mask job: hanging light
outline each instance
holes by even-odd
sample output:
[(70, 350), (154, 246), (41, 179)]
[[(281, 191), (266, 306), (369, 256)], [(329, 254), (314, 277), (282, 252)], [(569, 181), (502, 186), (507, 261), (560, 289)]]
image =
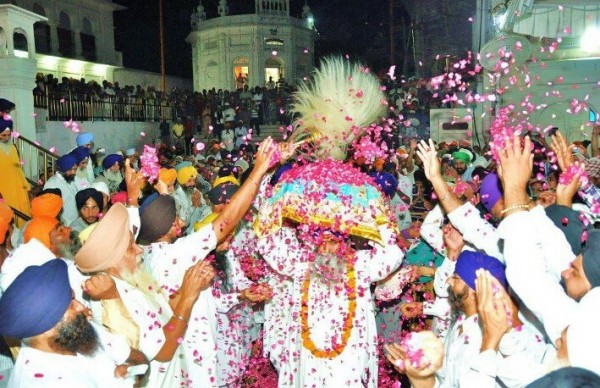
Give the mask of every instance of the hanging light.
[(587, 52), (600, 52), (600, 28), (596, 27), (591, 27), (586, 29), (580, 39), (580, 47), (582, 51)]

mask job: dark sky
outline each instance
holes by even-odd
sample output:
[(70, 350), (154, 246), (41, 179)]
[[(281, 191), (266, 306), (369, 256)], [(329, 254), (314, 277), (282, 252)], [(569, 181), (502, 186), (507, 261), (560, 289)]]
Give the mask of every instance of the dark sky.
[[(320, 37), (316, 44), (316, 55), (320, 56), (335, 53), (349, 54), (353, 57), (360, 59), (376, 69), (389, 66), (389, 0), (307, 0), (313, 12)], [(123, 52), (123, 66), (160, 73), (160, 58), (158, 16), (158, 0), (116, 0), (113, 2), (129, 7), (124, 11), (114, 13), (116, 49)], [(198, 4), (198, 0), (163, 0), (165, 29), (166, 63), (166, 74), (192, 78), (191, 48), (185, 39), (190, 31), (190, 15)], [(229, 0), (230, 14), (251, 13), (254, 9), (254, 0)], [(218, 0), (202, 0), (209, 17), (216, 16)], [(304, 0), (291, 0), (291, 15), (300, 17)], [(399, 4), (395, 12), (398, 24), (402, 15), (407, 16)]]

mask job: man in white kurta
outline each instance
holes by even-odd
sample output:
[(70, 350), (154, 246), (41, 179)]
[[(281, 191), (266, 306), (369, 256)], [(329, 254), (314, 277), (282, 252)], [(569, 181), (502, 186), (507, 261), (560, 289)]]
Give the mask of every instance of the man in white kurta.
[[(377, 245), (370, 251), (364, 250), (356, 251), (357, 260), (355, 266), (357, 292), (356, 303), (356, 313), (348, 342), (341, 354), (331, 359), (315, 357), (303, 344), (300, 321), (301, 290), (309, 265), (306, 261), (306, 248), (298, 242), (294, 229), (283, 227), (270, 238), (264, 238), (259, 241), (259, 251), (274, 270), (293, 279), (291, 298), (278, 308), (290, 310), (285, 314), (274, 314), (273, 318), (287, 319), (287, 322), (275, 323), (280, 327), (285, 327), (283, 350), (281, 356), (279, 371), (279, 387), (330, 386), (362, 386), (375, 387), (377, 383), (377, 333), (373, 301), (370, 290), (371, 283), (384, 278), (396, 269), (402, 261), (403, 253), (396, 244), (390, 229), (381, 227), (380, 232), (383, 242), (382, 246)], [(309, 293), (309, 316), (308, 320), (312, 339), (319, 348), (327, 348), (335, 336), (341, 337), (343, 313), (348, 310), (348, 299), (342, 291), (338, 293), (323, 284), (311, 282)]]

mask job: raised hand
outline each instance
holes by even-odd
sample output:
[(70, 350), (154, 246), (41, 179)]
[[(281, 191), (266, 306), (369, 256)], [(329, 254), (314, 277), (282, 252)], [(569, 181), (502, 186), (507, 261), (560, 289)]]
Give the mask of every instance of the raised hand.
[(477, 308), (482, 325), (483, 337), (482, 350), (491, 349), (498, 350), (499, 345), (502, 338), (512, 327), (512, 303), (509, 296), (497, 280), (486, 270), (481, 269), (477, 271), (476, 288)]
[(263, 174), (269, 169), (271, 161), (275, 152), (279, 150), (273, 139), (269, 136), (260, 144), (254, 159), (255, 163), (254, 169), (261, 174)]
[(557, 130), (555, 134), (551, 138), (551, 148), (554, 152), (557, 158), (557, 161), (561, 171), (564, 171), (571, 166), (574, 162), (573, 152), (574, 145), (569, 146), (562, 134)]
[(432, 139), (429, 139), (429, 142), (427, 144), (423, 139), (417, 146), (417, 155), (423, 163), (423, 167), (426, 177), (430, 180), (441, 177), (440, 167), (440, 163), (435, 146)]
[(505, 143), (505, 148), (499, 152), (500, 165), (498, 169), (504, 188), (505, 192), (509, 189), (514, 189), (525, 190), (532, 172), (533, 163), (532, 144), (529, 136), (522, 139), (516, 134), (513, 139), (507, 139)]

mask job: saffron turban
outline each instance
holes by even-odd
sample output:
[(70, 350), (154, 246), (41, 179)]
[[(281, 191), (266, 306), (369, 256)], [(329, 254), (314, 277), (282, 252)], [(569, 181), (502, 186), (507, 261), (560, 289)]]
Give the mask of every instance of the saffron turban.
[(159, 179), (165, 183), (165, 184), (170, 185), (174, 184), (177, 178), (177, 173), (175, 169), (169, 168), (170, 169), (165, 168), (161, 168), (159, 171)]
[(57, 218), (63, 206), (63, 201), (61, 196), (49, 192), (35, 197), (31, 202), (31, 210), (32, 218), (40, 217), (44, 217)]
[(58, 168), (59, 171), (65, 173), (70, 170), (75, 166), (77, 165), (77, 160), (75, 156), (71, 154), (67, 154), (62, 156), (56, 160), (56, 164)]
[(117, 154), (110, 154), (105, 157), (102, 162), (102, 165), (105, 170), (107, 170), (112, 167), (115, 163), (120, 163), (123, 161), (123, 157), (121, 155)]
[(76, 142), (77, 146), (84, 146), (86, 145), (94, 142), (94, 135), (91, 133), (80, 133), (76, 138)]
[(8, 228), (14, 217), (14, 213), (10, 206), (4, 202), (0, 200), (0, 244), (4, 243), (8, 230)]
[(126, 209), (123, 204), (118, 203), (113, 205), (99, 222), (94, 231), (93, 230), (85, 243), (75, 256), (75, 263), (81, 272), (88, 273), (102, 271), (115, 266), (119, 262), (123, 259), (124, 255), (128, 248), (131, 240), (131, 234), (129, 228), (129, 217)]
[(99, 207), (99, 211), (102, 212), (103, 208), (103, 198), (102, 193), (93, 188), (88, 188), (81, 190), (76, 194), (75, 198), (77, 209), (80, 210), (86, 204), (87, 200), (91, 198), (95, 201), (97, 206)]
[(60, 322), (71, 303), (72, 297), (72, 291), (68, 277), (67, 263), (60, 259), (53, 259), (40, 266), (29, 266), (12, 282), (0, 299), (0, 335), (15, 337), (20, 339), (33, 337), (48, 331)]
[(489, 212), (494, 206), (503, 196), (503, 192), (502, 185), (497, 174), (495, 173), (489, 173), (481, 182), (480, 192), (481, 202), (485, 209)]
[(189, 181), (190, 179), (194, 179), (195, 180), (198, 174), (197, 170), (192, 165), (181, 168), (178, 172), (177, 175), (177, 180), (180, 185), (182, 185)]
[(35, 238), (48, 248), (50, 248), (50, 233), (59, 222), (56, 218), (44, 216), (40, 217), (33, 217), (27, 225), (24, 232), (24, 243), (28, 243), (32, 238)]
[(86, 147), (82, 146), (79, 146), (70, 152), (70, 154), (74, 156), (76, 159), (77, 164), (81, 163), (84, 160), (88, 158), (90, 154), (90, 150)]
[(140, 216), (141, 224), (138, 239), (141, 244), (147, 245), (155, 242), (160, 238), (169, 232), (175, 221), (177, 212), (175, 201), (171, 196), (165, 195), (153, 195), (145, 200), (140, 210)]
[(238, 186), (241, 184), (239, 182), (234, 176), (230, 175), (228, 176), (220, 177), (214, 180), (212, 187), (214, 187), (213, 188), (224, 184), (226, 183), (230, 183), (235, 185)]
[(475, 281), (477, 277), (476, 272), (479, 269), (483, 269), (489, 271), (492, 276), (497, 279), (506, 290), (508, 285), (505, 272), (505, 266), (500, 261), (495, 258), (482, 253), (465, 250), (459, 255), (456, 263), (455, 272), (471, 289), (475, 290)]

